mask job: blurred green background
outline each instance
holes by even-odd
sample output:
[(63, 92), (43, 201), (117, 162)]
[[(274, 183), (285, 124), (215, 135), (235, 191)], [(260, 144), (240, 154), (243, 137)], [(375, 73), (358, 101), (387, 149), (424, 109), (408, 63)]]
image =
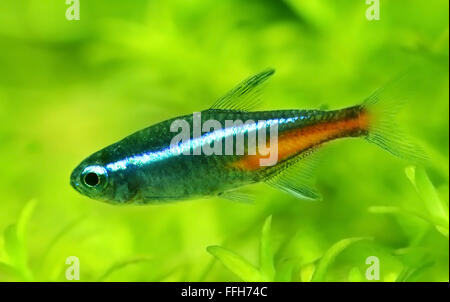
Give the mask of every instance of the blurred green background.
[[(261, 229), (266, 218), (272, 215), (272, 228), (263, 232), (262, 241), (270, 243), (275, 271), (268, 279), (284, 281), (366, 281), (367, 257), (376, 256), (380, 261), (380, 281), (449, 281), (448, 205), (449, 103), (449, 28), (448, 1), (398, 1), (380, 0), (380, 21), (367, 21), (365, 1), (297, 0), (270, 0), (228, 1), (184, 0), (157, 1), (81, 0), (80, 21), (65, 20), (67, 6), (63, 0), (1, 0), (0, 5), (0, 181), (0, 281), (65, 281), (66, 258), (73, 255), (80, 259), (80, 281), (226, 281), (253, 280), (243, 272), (243, 266), (259, 267)], [(418, 81), (399, 88), (406, 93), (415, 88), (404, 111), (399, 118), (409, 133), (419, 141), (432, 159), (426, 170), (409, 168), (409, 180), (404, 169), (409, 165), (361, 139), (336, 141), (317, 169), (317, 186), (325, 200), (317, 203), (304, 202), (262, 184), (255, 185), (256, 203), (251, 205), (219, 200), (196, 200), (157, 206), (116, 207), (88, 199), (75, 192), (68, 183), (71, 170), (85, 157), (137, 130), (171, 117), (205, 109), (240, 80), (271, 66), (278, 71), (264, 90), (264, 109), (317, 108), (325, 104), (331, 109), (359, 103), (374, 90), (411, 66)], [(205, 248), (217, 244), (234, 254), (222, 253), (218, 261)], [(236, 255), (238, 265), (229, 265), (226, 256)], [(355, 242), (341, 239), (369, 238)]]

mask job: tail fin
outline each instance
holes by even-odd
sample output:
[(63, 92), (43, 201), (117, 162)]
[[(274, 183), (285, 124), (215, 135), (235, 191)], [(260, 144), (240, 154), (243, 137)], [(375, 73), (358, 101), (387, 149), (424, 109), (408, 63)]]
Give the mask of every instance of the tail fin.
[(419, 164), (423, 164), (428, 161), (428, 157), (422, 149), (408, 139), (407, 135), (404, 134), (398, 126), (396, 120), (398, 114), (405, 100), (400, 98), (389, 96), (385, 94), (386, 87), (378, 89), (362, 103), (362, 107), (367, 113), (369, 117), (369, 129), (366, 139), (371, 142), (379, 146), (394, 155), (405, 160)]

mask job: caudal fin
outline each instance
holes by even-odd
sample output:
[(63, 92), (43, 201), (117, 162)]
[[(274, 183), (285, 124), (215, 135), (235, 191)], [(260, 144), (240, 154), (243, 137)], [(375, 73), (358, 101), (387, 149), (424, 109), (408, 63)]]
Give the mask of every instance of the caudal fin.
[(424, 151), (407, 137), (397, 124), (397, 116), (405, 100), (403, 99), (391, 96), (385, 93), (386, 87), (376, 91), (366, 99), (362, 106), (367, 113), (369, 118), (369, 129), (366, 139), (371, 142), (390, 152), (392, 154), (405, 160), (420, 164), (426, 163), (428, 158)]

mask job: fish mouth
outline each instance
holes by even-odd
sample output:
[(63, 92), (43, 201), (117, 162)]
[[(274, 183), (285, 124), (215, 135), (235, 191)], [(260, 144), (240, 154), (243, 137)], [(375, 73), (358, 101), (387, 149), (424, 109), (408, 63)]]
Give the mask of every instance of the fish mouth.
[(80, 184), (72, 179), (70, 181), (70, 185), (77, 191), (80, 193), (83, 193), (81, 192), (81, 188)]
[(79, 169), (75, 169), (72, 173), (70, 177), (70, 185), (77, 191), (82, 194), (83, 193), (82, 190), (81, 185), (77, 179), (77, 173)]

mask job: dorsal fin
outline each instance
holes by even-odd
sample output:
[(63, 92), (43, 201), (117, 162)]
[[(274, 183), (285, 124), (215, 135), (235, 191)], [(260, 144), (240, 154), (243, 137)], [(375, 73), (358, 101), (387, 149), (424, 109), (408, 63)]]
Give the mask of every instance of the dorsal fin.
[(232, 110), (241, 111), (248, 111), (252, 109), (258, 105), (260, 101), (261, 85), (263, 83), (272, 75), (274, 74), (275, 70), (273, 69), (269, 69), (249, 78), (238, 85), (234, 89), (230, 90), (227, 94), (215, 102), (210, 109)]

